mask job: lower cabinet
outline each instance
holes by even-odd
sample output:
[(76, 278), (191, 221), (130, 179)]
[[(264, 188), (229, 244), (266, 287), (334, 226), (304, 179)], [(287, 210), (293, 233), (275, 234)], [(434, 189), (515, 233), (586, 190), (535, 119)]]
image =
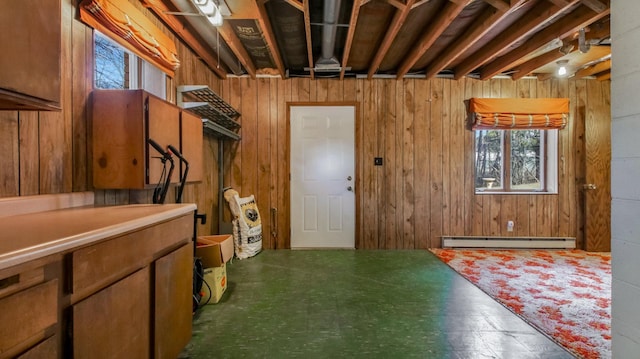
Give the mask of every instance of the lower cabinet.
[(191, 338), (192, 327), (193, 233), (193, 212), (182, 216), (154, 224), (86, 246), (74, 248), (46, 259), (21, 264), (0, 271), (0, 359), (9, 358), (121, 358), (134, 359), (178, 357)]
[(72, 278), (70, 287), (74, 289), (70, 296), (72, 302), (71, 317), (69, 321), (73, 358), (168, 358), (175, 359), (191, 339), (192, 315), (193, 245), (191, 241), (193, 219), (192, 214), (74, 251), (70, 258)]
[(44, 273), (49, 264), (39, 264), (12, 268), (0, 272), (0, 358), (11, 357), (33, 357), (34, 353), (41, 353), (45, 342), (55, 344), (55, 351), (51, 352), (47, 351), (46, 355), (36, 355), (40, 358), (54, 358), (58, 356), (57, 348), (58, 344), (55, 334), (59, 327), (59, 280)]
[(149, 358), (150, 329), (149, 322), (150, 308), (149, 267), (144, 268), (74, 305), (72, 309), (73, 345), (73, 358)]
[(175, 359), (189, 342), (191, 337), (192, 319), (192, 301), (193, 249), (192, 244), (188, 244), (155, 261), (155, 300), (153, 317), (154, 327), (154, 338), (155, 358)]

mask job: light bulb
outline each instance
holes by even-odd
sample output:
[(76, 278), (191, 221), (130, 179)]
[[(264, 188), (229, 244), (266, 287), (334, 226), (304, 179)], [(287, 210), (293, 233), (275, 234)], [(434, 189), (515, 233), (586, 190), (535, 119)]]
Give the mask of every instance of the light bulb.
[(558, 69), (558, 74), (559, 76), (563, 76), (566, 75), (567, 71), (566, 67), (564, 66), (560, 66)]

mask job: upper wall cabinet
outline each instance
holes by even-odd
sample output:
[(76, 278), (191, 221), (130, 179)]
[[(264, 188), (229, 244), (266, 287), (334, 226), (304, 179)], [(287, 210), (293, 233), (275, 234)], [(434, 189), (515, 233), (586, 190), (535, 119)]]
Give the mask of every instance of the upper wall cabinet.
[[(139, 189), (152, 188), (164, 181), (163, 176), (170, 167), (170, 161), (161, 162), (162, 155), (147, 142), (150, 138), (166, 151), (170, 145), (179, 150), (188, 161), (190, 169), (187, 182), (202, 180), (202, 125), (199, 119), (186, 118), (177, 106), (154, 96), (142, 90), (94, 90), (92, 94), (93, 162), (92, 160), (94, 188), (127, 189)], [(180, 165), (178, 156), (172, 156), (175, 167), (170, 181), (177, 184), (182, 176), (180, 172), (186, 169)]]
[(0, 44), (3, 54), (0, 58), (0, 110), (60, 110), (61, 94), (61, 4), (60, 0), (22, 0), (18, 1), (2, 1), (2, 9), (0, 13)]

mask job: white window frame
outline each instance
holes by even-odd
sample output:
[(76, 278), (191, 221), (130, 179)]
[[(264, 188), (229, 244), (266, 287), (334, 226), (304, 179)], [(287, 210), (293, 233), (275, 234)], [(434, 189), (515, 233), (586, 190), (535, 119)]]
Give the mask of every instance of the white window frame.
[[(97, 39), (103, 39), (109, 42), (128, 54), (129, 68), (127, 80), (128, 84), (128, 89), (142, 89), (164, 100), (167, 100), (166, 81), (166, 74), (161, 70), (152, 64), (146, 61), (100, 32), (94, 30), (94, 46)], [(94, 58), (94, 72), (96, 68), (97, 64)], [(93, 88), (98, 88), (94, 80)]]
[[(558, 165), (559, 161), (558, 156), (558, 130), (542, 130), (544, 135), (540, 137), (542, 142), (540, 155), (541, 167), (541, 189), (528, 191), (510, 189), (511, 178), (506, 178), (505, 172), (505, 166), (510, 166), (510, 160), (507, 164), (505, 153), (507, 146), (505, 146), (505, 132), (511, 130), (495, 130), (501, 132), (501, 147), (502, 155), (501, 178), (502, 188), (497, 188), (477, 187), (476, 176), (476, 154), (477, 149), (476, 136), (474, 135), (474, 143), (472, 152), (474, 166), (473, 170), (474, 182), (474, 190), (475, 194), (558, 194)], [(509, 182), (508, 189), (504, 184), (508, 181)]]

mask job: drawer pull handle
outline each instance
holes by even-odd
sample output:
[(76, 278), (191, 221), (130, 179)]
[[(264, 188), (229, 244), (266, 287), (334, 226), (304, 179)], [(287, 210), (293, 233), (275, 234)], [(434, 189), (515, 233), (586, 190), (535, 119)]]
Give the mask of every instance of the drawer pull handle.
[(17, 274), (10, 277), (0, 280), (0, 290), (3, 289), (4, 289), (12, 285), (19, 283), (19, 274)]

